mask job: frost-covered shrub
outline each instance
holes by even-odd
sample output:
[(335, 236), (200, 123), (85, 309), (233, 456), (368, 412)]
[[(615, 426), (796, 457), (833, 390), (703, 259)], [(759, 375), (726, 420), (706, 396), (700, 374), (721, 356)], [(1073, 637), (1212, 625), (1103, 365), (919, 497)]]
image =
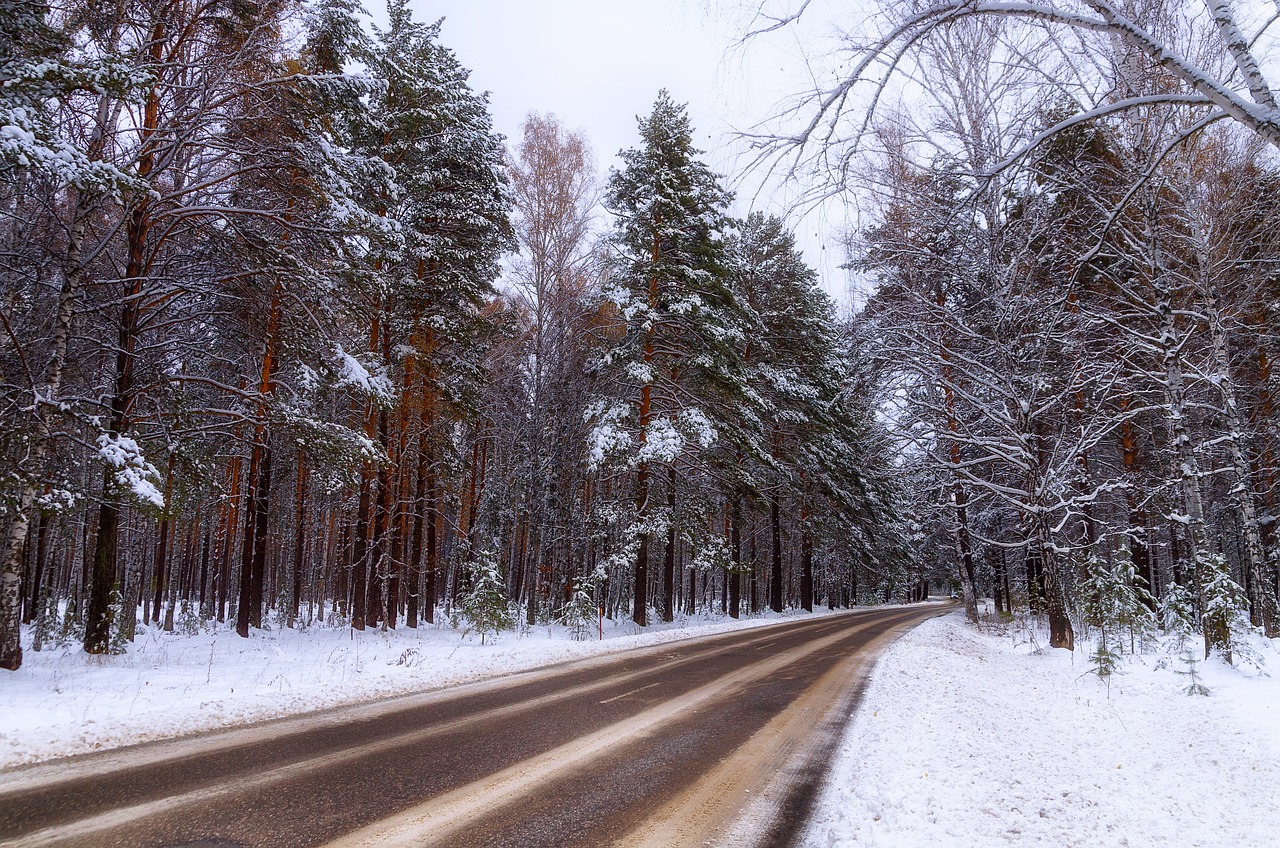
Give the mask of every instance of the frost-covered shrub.
[(190, 601), (185, 599), (181, 601), (176, 623), (176, 631), (183, 635), (194, 636), (200, 633), (205, 623), (197, 608), (192, 605)]

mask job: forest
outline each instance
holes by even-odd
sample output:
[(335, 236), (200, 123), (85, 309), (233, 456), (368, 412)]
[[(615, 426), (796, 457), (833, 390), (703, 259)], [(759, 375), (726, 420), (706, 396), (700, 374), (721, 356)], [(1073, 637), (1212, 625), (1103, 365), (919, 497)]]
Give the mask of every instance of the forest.
[[(886, 3), (883, 32), (842, 39), (813, 92), (783, 114), (793, 129), (755, 138), (758, 168), (811, 181), (813, 197), (858, 194), (864, 215), (844, 233), (850, 275), (869, 292), (842, 315), (799, 250), (788, 219), (757, 210), (735, 219), (731, 180), (706, 166), (685, 107), (661, 91), (617, 168), (599, 174), (586, 136), (532, 112), (517, 139), (501, 139), (439, 24), (414, 20), (405, 0), (390, 0), (386, 28), (367, 26), (353, 0), (124, 0), (117, 4), (12, 0), (0, 7), (0, 237), (3, 241), (0, 359), (0, 667), (17, 669), (27, 648), (77, 644), (90, 653), (123, 652), (140, 626), (190, 632), (209, 626), (382, 629), (486, 617), (579, 624), (602, 615), (646, 623), (704, 611), (728, 615), (911, 600), (956, 587), (973, 621), (985, 596), (1000, 615), (1044, 616), (1054, 648), (1097, 637), (1099, 658), (1126, 651), (1157, 628), (1199, 636), (1207, 652), (1241, 653), (1249, 626), (1280, 636), (1276, 474), (1277, 144), (1280, 113), (1242, 22), (1228, 3)], [(799, 25), (814, 10), (770, 13), (759, 3), (758, 32)]]
[(494, 131), (488, 107), (433, 24), (414, 20), (405, 0), (391, 0), (386, 29), (367, 26), (357, 2), (131, 0), (117, 5), (18, 0), (3, 7), (3, 324), (0, 393), (4, 559), (0, 666), (21, 664), (20, 623), (31, 624), (29, 649), (81, 644), (88, 653), (123, 652), (141, 625), (188, 632), (222, 621), (245, 637), (255, 628), (330, 625), (372, 630), (494, 615), (570, 624), (628, 615), (638, 624), (710, 608), (729, 615), (898, 594), (906, 560), (886, 473), (868, 397), (852, 384), (853, 366), (834, 311), (782, 220), (756, 212), (734, 221), (724, 181), (702, 163), (685, 108), (662, 91), (639, 125), (641, 141), (606, 178), (598, 174), (586, 138), (534, 113), (510, 148)]

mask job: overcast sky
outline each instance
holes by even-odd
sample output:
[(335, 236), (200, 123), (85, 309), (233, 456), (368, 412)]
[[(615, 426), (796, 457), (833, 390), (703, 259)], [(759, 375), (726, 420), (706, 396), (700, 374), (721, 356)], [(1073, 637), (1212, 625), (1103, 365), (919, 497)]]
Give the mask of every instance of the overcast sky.
[[(416, 16), (425, 22), (445, 17), (441, 40), (472, 73), (473, 88), (489, 92), (497, 130), (515, 140), (524, 116), (531, 111), (556, 114), (567, 125), (584, 133), (594, 149), (602, 175), (617, 162), (617, 151), (638, 144), (636, 115), (648, 115), (659, 89), (666, 87), (678, 101), (688, 103), (697, 145), (707, 151), (706, 161), (721, 174), (733, 176), (741, 148), (732, 134), (770, 116), (781, 98), (803, 84), (806, 70), (795, 37), (789, 34), (754, 43), (748, 50), (733, 49), (743, 23), (731, 11), (733, 0), (411, 0)], [(843, 259), (837, 241), (841, 224), (829, 214), (792, 222), (809, 263), (820, 272), (825, 288), (842, 304), (846, 299), (844, 274), (837, 268)], [(770, 197), (756, 199), (756, 206), (781, 212), (783, 204)], [(378, 22), (386, 19), (380, 0), (365, 0)], [(744, 215), (752, 203), (744, 195), (734, 213)]]

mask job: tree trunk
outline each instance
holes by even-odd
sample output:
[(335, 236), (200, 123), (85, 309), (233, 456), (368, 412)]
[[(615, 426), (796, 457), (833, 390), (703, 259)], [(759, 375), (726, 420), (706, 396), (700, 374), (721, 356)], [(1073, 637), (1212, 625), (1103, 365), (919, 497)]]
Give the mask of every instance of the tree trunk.
[[(164, 516), (160, 522), (158, 530), (159, 540), (157, 546), (154, 569), (154, 593), (151, 619), (160, 621), (163, 597), (166, 587), (169, 540), (171, 525), (170, 512), (166, 509)], [(164, 496), (167, 507), (171, 497), (175, 457), (171, 451), (168, 461)]]
[(1244, 533), (1245, 551), (1244, 564), (1251, 621), (1254, 627), (1262, 627), (1267, 638), (1280, 637), (1280, 610), (1275, 597), (1263, 577), (1266, 559), (1254, 498), (1251, 470), (1242, 445), (1245, 424), (1239, 410), (1227, 347), (1227, 341), (1218, 306), (1217, 287), (1211, 283), (1215, 301), (1209, 311), (1209, 324), (1217, 376), (1214, 382), (1222, 396), (1225, 413), (1225, 440), (1228, 446), (1235, 478), (1231, 491)]
[(775, 612), (779, 613), (783, 611), (783, 579), (780, 504), (778, 495), (775, 491), (769, 496), (770, 508), (770, 522), (772, 549), (770, 581), (770, 608)]
[(650, 534), (646, 531), (642, 531), (639, 542), (635, 568), (635, 577), (632, 618), (635, 623), (640, 626), (647, 626), (647, 603), (649, 544)]
[[(390, 573), (388, 550), (389, 515), (392, 497), (389, 468), (382, 466), (377, 475), (378, 496), (373, 507), (373, 528), (365, 622), (367, 628), (375, 628), (381, 623), (386, 630), (388, 596)], [(387, 451), (388, 443), (388, 423), (386, 410), (379, 412), (379, 442)]]
[(366, 471), (362, 473), (358, 500), (352, 559), (351, 604), (350, 624), (353, 629), (362, 631), (365, 629), (368, 558), (368, 541), (371, 522), (370, 512), (372, 504), (372, 476)]
[(159, 538), (157, 544), (153, 574), (154, 589), (151, 618), (158, 623), (161, 619), (161, 613), (166, 584), (171, 523), (167, 515), (159, 522), (158, 533)]
[(426, 437), (424, 433), (419, 436), (417, 475), (413, 500), (414, 508), (413, 524), (409, 544), (410, 551), (407, 564), (408, 590), (406, 617), (406, 626), (412, 629), (417, 628), (421, 586), (421, 567), (423, 551), (425, 526), (427, 518), (426, 489), (428, 471), (426, 450), (423, 443)]
[(1037, 522), (1037, 541), (1046, 602), (1046, 609), (1050, 627), (1050, 647), (1074, 650), (1074, 632), (1066, 607), (1065, 591), (1058, 573), (1055, 548), (1050, 530), (1041, 517)]
[(237, 598), (236, 621), (236, 633), (243, 638), (248, 638), (252, 618), (251, 611), (254, 596), (253, 585), (253, 567), (259, 493), (261, 485), (263, 459), (266, 447), (264, 425), (255, 428), (254, 440), (250, 450), (250, 459), (246, 482), (246, 490), (240, 558), (241, 563)]
[[(953, 540), (959, 565), (966, 619), (975, 625), (978, 621), (977, 596), (975, 567), (967, 519), (967, 495), (962, 484), (957, 480), (952, 488), (955, 523), (953, 531)], [(953, 462), (958, 462), (958, 447), (953, 440)]]
[(728, 611), (731, 618), (736, 619), (740, 618), (741, 596), (741, 564), (742, 560), (741, 529), (741, 516), (740, 497), (735, 494), (731, 502), (731, 512), (729, 520), (729, 541), (731, 560), (731, 566), (725, 578), (729, 582), (728, 599)]
[[(103, 503), (98, 510), (96, 539), (94, 545), (86, 613), (84, 650), (90, 654), (105, 654), (109, 651), (111, 622), (109, 616), (110, 600), (116, 577), (116, 557), (118, 538), (119, 509), (113, 504)], [(111, 475), (109, 470), (105, 472), (108, 486), (111, 482)]]
[(802, 505), (801, 516), (801, 583), (800, 587), (801, 605), (805, 611), (812, 612), (814, 604), (813, 573), (813, 544), (807, 511)]
[(37, 513), (36, 543), (34, 555), (34, 560), (31, 571), (31, 586), (29, 591), (28, 600), (23, 612), (23, 623), (30, 624), (40, 614), (41, 596), (44, 579), (45, 564), (47, 557), (47, 546), (49, 517)]
[(211, 532), (205, 528), (201, 534), (201, 548), (199, 574), (198, 603), (202, 616), (208, 616), (210, 612), (207, 605), (211, 595), (209, 583), (210, 577), (209, 570), (211, 550)]
[(441, 517), (439, 512), (436, 481), (434, 474), (434, 466), (429, 466), (428, 474), (426, 512), (427, 519), (426, 530), (426, 570), (422, 608), (424, 620), (428, 623), (434, 623), (434, 612), (438, 598), (439, 556), (439, 530)]
[(668, 511), (668, 521), (667, 542), (664, 561), (662, 622), (672, 622), (674, 617), (675, 573), (676, 525), (675, 517), (677, 473), (673, 464), (670, 469), (667, 501)]
[(266, 570), (271, 494), (273, 458), (272, 446), (269, 441), (264, 445), (260, 478), (254, 515), (253, 545), (251, 564), (252, 578), (250, 584), (249, 609), (249, 625), (261, 629), (264, 604), (264, 592), (266, 585)]
[(290, 628), (295, 627), (300, 613), (304, 569), (306, 565), (306, 537), (308, 532), (307, 521), (307, 494), (309, 473), (306, 464), (305, 457), (300, 450), (297, 455), (297, 462), (295, 496), (295, 518), (294, 563), (290, 606), (287, 623)]
[(650, 534), (647, 527), (647, 522), (649, 515), (649, 499), (648, 495), (649, 471), (647, 463), (641, 463), (637, 471), (636, 522), (641, 528), (635, 564), (634, 587), (632, 619), (639, 626), (647, 626), (647, 604), (649, 541)]

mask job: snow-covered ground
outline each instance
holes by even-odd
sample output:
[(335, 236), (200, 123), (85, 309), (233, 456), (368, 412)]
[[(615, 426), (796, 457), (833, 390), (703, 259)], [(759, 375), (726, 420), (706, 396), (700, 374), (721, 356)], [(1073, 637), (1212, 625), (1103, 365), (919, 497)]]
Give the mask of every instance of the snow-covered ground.
[[(928, 846), (1261, 846), (1278, 844), (1280, 809), (1273, 801), (1280, 782), (1280, 682), (1253, 667), (1234, 669), (1215, 659), (1198, 666), (1209, 697), (1188, 697), (1178, 658), (1159, 652), (1129, 658), (1108, 685), (1091, 672), (1088, 644), (1075, 653), (1044, 649), (1045, 636), (1018, 624), (981, 632), (964, 625), (959, 612), (926, 622), (890, 647), (879, 662), (859, 711), (842, 742), (803, 844), (810, 846)], [(628, 622), (606, 623), (605, 641), (574, 641), (564, 628), (537, 627), (484, 643), (442, 625), (354, 635), (348, 629), (273, 630), (244, 641), (225, 629), (188, 637), (149, 629), (123, 656), (90, 657), (72, 648), (26, 653), (23, 669), (0, 680), (0, 769), (69, 754), (175, 736), (464, 683), (570, 660), (776, 621), (771, 615), (737, 622), (693, 619), (641, 630)], [(1259, 639), (1254, 644), (1268, 669), (1280, 669), (1280, 649)]]
[(440, 624), (386, 632), (355, 633), (347, 628), (257, 631), (247, 640), (224, 628), (191, 636), (143, 628), (125, 655), (97, 657), (86, 655), (77, 647), (26, 652), (19, 672), (0, 672), (0, 769), (56, 757), (199, 732), (460, 684), (538, 667), (680, 639), (772, 623), (790, 616), (769, 614), (741, 620), (686, 618), (641, 629), (628, 620), (604, 623), (603, 642), (594, 631), (578, 642), (566, 628), (539, 626), (482, 640)]
[(1280, 682), (1264, 672), (1280, 668), (1280, 649), (1259, 638), (1254, 643), (1265, 665), (1237, 670), (1216, 659), (1198, 665), (1210, 696), (1188, 696), (1184, 664), (1162, 652), (1130, 658), (1108, 686), (1090, 671), (1088, 644), (1074, 653), (1043, 648), (1048, 638), (1024, 627), (1008, 626), (1001, 632), (979, 632), (965, 625), (959, 612), (923, 624), (889, 648), (880, 660), (859, 711), (839, 747), (831, 777), (818, 800), (813, 823), (802, 843), (808, 846), (892, 846), (896, 848), (964, 846), (1280, 846)]

